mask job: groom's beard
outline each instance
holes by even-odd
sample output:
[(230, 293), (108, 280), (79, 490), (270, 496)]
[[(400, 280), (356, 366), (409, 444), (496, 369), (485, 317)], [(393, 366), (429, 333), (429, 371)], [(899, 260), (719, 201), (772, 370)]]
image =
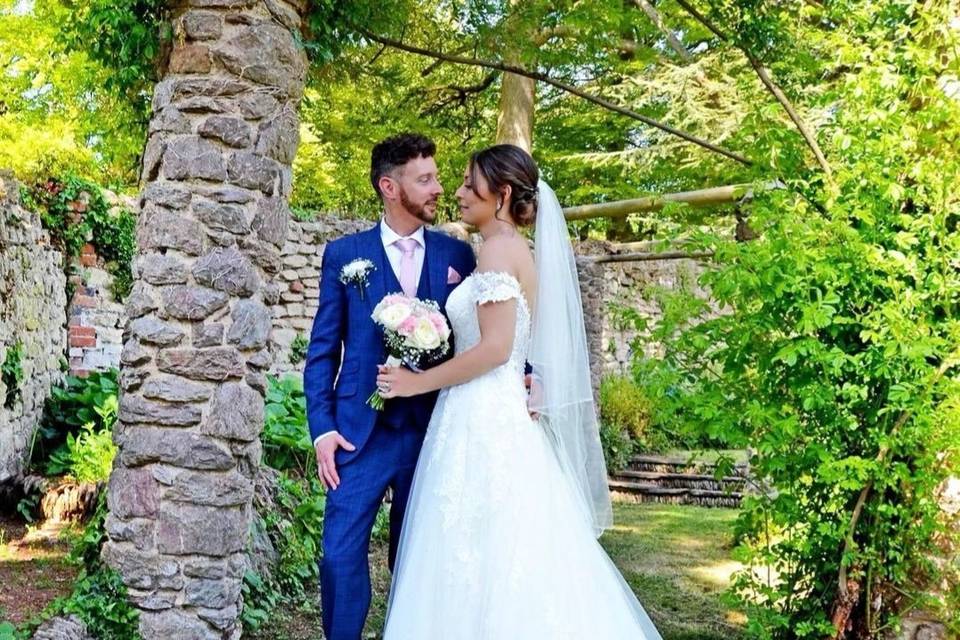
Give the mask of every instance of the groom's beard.
[(436, 218), (436, 213), (437, 197), (420, 203), (414, 203), (409, 197), (405, 190), (401, 186), (399, 195), (402, 206), (413, 216), (427, 224), (432, 224)]

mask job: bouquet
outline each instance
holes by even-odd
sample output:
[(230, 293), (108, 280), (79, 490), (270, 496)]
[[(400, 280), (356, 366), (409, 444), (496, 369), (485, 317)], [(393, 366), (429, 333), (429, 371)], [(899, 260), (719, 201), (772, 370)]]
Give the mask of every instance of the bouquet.
[[(371, 316), (374, 321), (383, 327), (388, 358), (385, 365), (393, 367), (403, 364), (415, 371), (445, 355), (450, 349), (449, 339), (451, 331), (446, 319), (440, 311), (436, 302), (409, 297), (399, 293), (386, 295), (376, 306)], [(375, 390), (366, 403), (377, 410), (384, 409), (384, 400), (380, 395), (379, 390)]]

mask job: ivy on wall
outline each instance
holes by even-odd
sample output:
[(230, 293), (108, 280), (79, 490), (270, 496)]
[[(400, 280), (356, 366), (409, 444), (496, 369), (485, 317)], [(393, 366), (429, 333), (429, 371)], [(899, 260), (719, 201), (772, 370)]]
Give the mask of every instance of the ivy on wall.
[(114, 278), (112, 289), (115, 299), (120, 302), (128, 295), (132, 287), (132, 262), (135, 251), (135, 237), (136, 217), (126, 209), (112, 209), (106, 200), (100, 187), (93, 182), (74, 176), (69, 176), (61, 181), (53, 178), (24, 191), (22, 198), (24, 205), (38, 212), (44, 227), (48, 230), (55, 245), (62, 250), (67, 258), (77, 257), (88, 239), (105, 262), (106, 269)]
[(22, 342), (18, 341), (7, 349), (3, 362), (0, 366), (0, 378), (6, 390), (3, 402), (3, 406), (8, 409), (12, 409), (21, 395), (21, 387), (24, 377), (22, 366), (23, 351)]

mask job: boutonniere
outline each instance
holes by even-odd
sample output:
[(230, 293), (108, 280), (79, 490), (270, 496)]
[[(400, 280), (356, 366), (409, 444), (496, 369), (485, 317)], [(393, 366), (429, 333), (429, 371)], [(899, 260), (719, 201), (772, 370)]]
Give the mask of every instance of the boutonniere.
[(375, 270), (375, 266), (370, 260), (364, 259), (355, 259), (343, 267), (340, 273), (340, 282), (346, 285), (353, 284), (358, 287), (362, 300), (364, 291), (368, 284), (368, 276), (370, 272)]

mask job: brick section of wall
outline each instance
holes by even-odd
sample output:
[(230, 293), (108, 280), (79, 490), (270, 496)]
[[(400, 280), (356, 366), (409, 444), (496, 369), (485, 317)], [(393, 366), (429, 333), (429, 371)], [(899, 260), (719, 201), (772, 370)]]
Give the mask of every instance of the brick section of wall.
[[(82, 247), (80, 255), (72, 261), (70, 282), (74, 291), (67, 310), (68, 322), (67, 350), (71, 375), (85, 376), (92, 371), (119, 367), (123, 341), (123, 329), (126, 322), (126, 313), (123, 304), (116, 301), (112, 292), (113, 277), (104, 267), (104, 261), (98, 256), (93, 242), (88, 242)], [(138, 210), (135, 200), (104, 191), (104, 196), (112, 207), (118, 207), (133, 212)]]

